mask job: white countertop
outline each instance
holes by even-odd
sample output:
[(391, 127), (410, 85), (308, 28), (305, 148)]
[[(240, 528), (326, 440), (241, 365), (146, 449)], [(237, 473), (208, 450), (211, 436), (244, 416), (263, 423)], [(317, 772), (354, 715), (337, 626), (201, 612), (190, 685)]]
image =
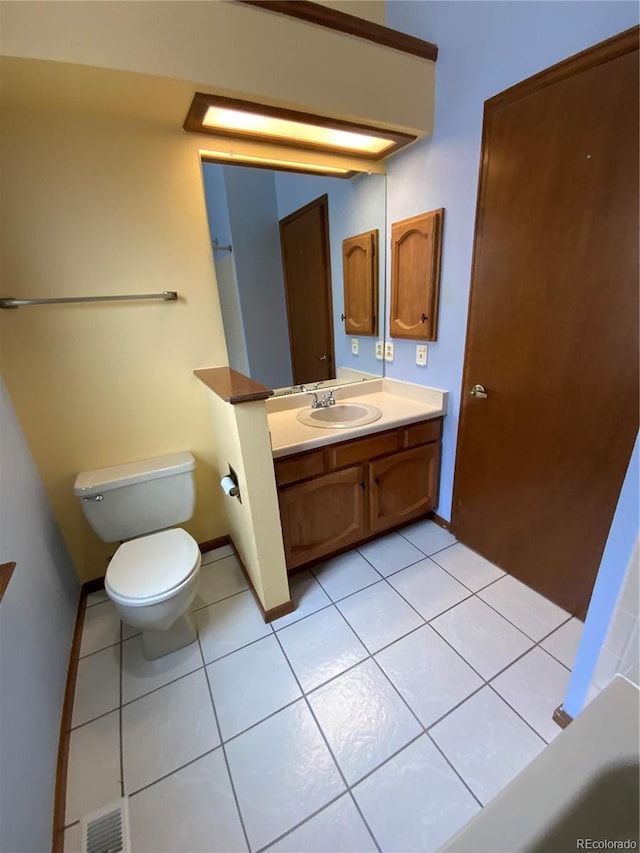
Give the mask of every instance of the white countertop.
[[(311, 398), (306, 392), (268, 399), (266, 404), (273, 456), (277, 458), (423, 420), (446, 415), (448, 392), (440, 390), (384, 378), (361, 382), (332, 389), (337, 403), (355, 401), (377, 406), (382, 412), (382, 417), (376, 421), (362, 426), (334, 429), (309, 426), (299, 422), (296, 417), (299, 410), (310, 408)], [(318, 390), (318, 394), (326, 394), (322, 386)]]

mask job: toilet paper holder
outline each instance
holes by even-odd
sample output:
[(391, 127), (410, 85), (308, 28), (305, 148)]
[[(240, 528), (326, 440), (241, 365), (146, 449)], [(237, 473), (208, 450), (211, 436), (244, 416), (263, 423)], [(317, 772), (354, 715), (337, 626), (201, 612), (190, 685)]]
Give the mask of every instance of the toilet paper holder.
[(239, 488), (237, 475), (233, 468), (229, 464), (229, 473), (221, 478), (220, 485), (226, 496), (236, 498), (241, 502), (240, 490)]

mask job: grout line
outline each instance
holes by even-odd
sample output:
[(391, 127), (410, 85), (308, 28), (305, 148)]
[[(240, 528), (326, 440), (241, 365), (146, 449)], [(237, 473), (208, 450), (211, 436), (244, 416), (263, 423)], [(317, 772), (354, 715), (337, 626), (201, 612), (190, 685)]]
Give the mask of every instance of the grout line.
[(515, 713), (542, 742), (546, 747), (549, 743), (534, 727), (516, 708), (512, 706), (510, 702), (496, 690), (492, 683), (487, 682), (487, 687)]
[[(351, 788), (336, 758), (324, 732), (317, 718), (307, 695), (304, 691), (292, 664), (283, 647), (279, 637), (275, 635), (281, 650), (289, 666), (293, 676), (301, 691), (308, 710), (312, 717), (339, 774), (345, 786), (346, 791), (350, 792)], [(354, 798), (354, 804), (373, 840), (379, 853), (383, 852), (358, 805)]]
[(198, 632), (197, 639), (201, 658), (203, 662), (204, 674), (209, 694), (215, 722), (220, 740), (220, 744), (228, 776), (229, 781), (237, 811), (238, 817), (245, 840), (247, 851), (251, 851), (251, 846), (249, 840), (236, 789), (231, 772), (229, 761), (224, 742), (212, 690), (211, 684), (206, 671), (203, 648), (200, 642), (200, 636)]
[(121, 797), (125, 797), (124, 761), (123, 730), (122, 711), (123, 689), (123, 651), (122, 638), (124, 630), (122, 620), (120, 624), (119, 664), (119, 699), (120, 703), (118, 711), (119, 721), (119, 737), (120, 781)]
[(127, 796), (133, 797), (178, 773), (188, 767), (194, 764), (203, 758), (213, 753), (222, 747), (222, 744), (218, 744), (217, 746), (212, 748), (193, 758), (176, 768), (133, 791)]
[(248, 585), (244, 590), (237, 590), (236, 592), (226, 595), (221, 598), (216, 600), (191, 609), (189, 612), (194, 613), (199, 612), (209, 607), (211, 607), (224, 601), (228, 601), (230, 599), (240, 595), (245, 592), (250, 592)]
[(277, 837), (270, 841), (265, 845), (257, 849), (254, 853), (266, 853), (271, 847), (290, 835), (302, 826), (320, 814), (326, 809), (344, 797), (348, 796), (348, 792), (342, 792), (323, 805), (307, 817), (297, 823)]
[(437, 743), (431, 734), (427, 731), (426, 735), (455, 774), (469, 792), (476, 802), (480, 805), (481, 809), (485, 806), (484, 805), (470, 787), (469, 785), (463, 777), (458, 771), (444, 752)]

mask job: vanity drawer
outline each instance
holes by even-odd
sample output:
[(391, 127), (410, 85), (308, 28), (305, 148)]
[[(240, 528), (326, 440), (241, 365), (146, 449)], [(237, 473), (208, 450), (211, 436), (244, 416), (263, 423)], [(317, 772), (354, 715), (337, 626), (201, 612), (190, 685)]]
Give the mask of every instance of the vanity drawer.
[(320, 450), (307, 452), (299, 455), (274, 461), (275, 475), (277, 485), (282, 486), (324, 473), (325, 468), (324, 463), (324, 452), (321, 448)]
[(442, 431), (442, 419), (438, 418), (433, 420), (412, 424), (402, 428), (401, 433), (401, 447), (408, 449), (423, 444), (440, 440)]
[(366, 438), (358, 439), (327, 448), (329, 465), (329, 469), (332, 470), (368, 460), (384, 454), (391, 453), (398, 449), (398, 433), (396, 429), (388, 432), (377, 434)]

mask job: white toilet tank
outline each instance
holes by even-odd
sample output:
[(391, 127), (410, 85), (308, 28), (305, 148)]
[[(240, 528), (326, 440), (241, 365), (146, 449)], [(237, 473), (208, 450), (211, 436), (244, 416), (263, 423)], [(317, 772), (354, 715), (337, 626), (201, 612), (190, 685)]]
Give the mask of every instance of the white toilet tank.
[(78, 474), (74, 486), (74, 494), (80, 499), (84, 514), (96, 534), (105, 542), (123, 541), (177, 525), (191, 518), (195, 506), (194, 458), (187, 450)]

